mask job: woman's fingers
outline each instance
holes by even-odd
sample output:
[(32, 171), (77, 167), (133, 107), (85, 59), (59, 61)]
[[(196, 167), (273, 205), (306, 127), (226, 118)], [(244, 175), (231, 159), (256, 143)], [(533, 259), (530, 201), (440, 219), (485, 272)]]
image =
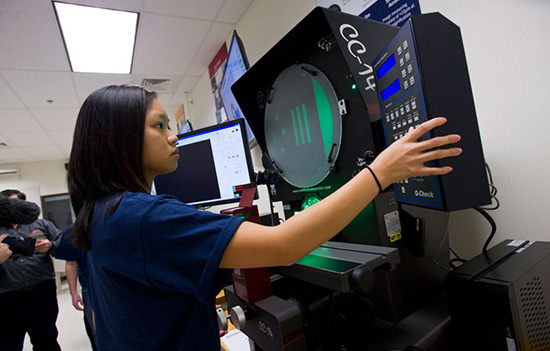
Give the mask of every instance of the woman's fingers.
[(437, 137), (425, 140), (419, 142), (419, 147), (425, 150), (433, 149), (439, 147), (451, 144), (458, 142), (461, 138), (460, 135), (456, 134), (451, 134), (445, 136)]
[(429, 120), (421, 124), (416, 128), (411, 127), (409, 130), (409, 133), (407, 133), (407, 137), (413, 139), (413, 140), (417, 140), (423, 135), (431, 130), (444, 124), (447, 122), (447, 119), (443, 117), (437, 117)]

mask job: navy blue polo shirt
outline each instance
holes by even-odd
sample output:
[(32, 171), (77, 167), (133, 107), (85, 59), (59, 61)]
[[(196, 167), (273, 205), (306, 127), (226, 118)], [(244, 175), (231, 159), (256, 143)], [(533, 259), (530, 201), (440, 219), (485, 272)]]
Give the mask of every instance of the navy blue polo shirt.
[(242, 222), (240, 218), (200, 211), (170, 196), (154, 196), (142, 193), (125, 193), (115, 213), (104, 218), (105, 200), (99, 201), (95, 209), (91, 229), (92, 248), (88, 255), (88, 285), (95, 318), (98, 345), (101, 350), (220, 350), (217, 318), (215, 312), (215, 296), (229, 280), (232, 271), (218, 268), (223, 254), (235, 231)]
[(72, 226), (69, 226), (63, 233), (59, 246), (55, 255), (57, 259), (68, 261), (77, 261), (77, 272), (82, 289), (87, 289), (87, 258), (86, 251), (76, 247), (73, 245), (71, 240)]

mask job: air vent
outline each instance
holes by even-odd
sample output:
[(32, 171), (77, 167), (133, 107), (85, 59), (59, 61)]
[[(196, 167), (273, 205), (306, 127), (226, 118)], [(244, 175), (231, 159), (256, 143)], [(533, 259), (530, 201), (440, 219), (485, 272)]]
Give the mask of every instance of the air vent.
[(170, 84), (170, 79), (161, 79), (145, 78), (144, 80), (143, 78), (141, 85), (145, 88), (149, 90), (157, 91), (158, 92), (164, 91), (168, 91)]
[(520, 288), (520, 294), (523, 316), (525, 323), (526, 334), (529, 345), (528, 350), (537, 351), (546, 351), (550, 350), (550, 320), (548, 312), (547, 302), (544, 298), (544, 292), (541, 277), (535, 277), (522, 288)]

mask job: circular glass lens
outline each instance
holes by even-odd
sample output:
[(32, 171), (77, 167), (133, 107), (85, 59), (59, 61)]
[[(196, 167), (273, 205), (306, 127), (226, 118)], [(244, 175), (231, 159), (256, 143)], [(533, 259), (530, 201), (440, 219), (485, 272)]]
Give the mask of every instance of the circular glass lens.
[(341, 143), (341, 133), (342, 129), (337, 96), (328, 78), (314, 66), (307, 64), (296, 64), (285, 69), (276, 79), (266, 106), (265, 123), (265, 133), (268, 152), (276, 167), (282, 171), (281, 175), (289, 184), (301, 188), (313, 187), (321, 182), (329, 173), (338, 155)]

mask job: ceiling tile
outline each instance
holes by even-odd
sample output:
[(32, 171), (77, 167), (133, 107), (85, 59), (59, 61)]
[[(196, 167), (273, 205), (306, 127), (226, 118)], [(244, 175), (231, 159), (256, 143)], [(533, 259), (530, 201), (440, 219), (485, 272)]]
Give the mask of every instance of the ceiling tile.
[(8, 133), (5, 134), (7, 135), (0, 134), (0, 143), (6, 144), (6, 146), (0, 145), (0, 149), (5, 148), (14, 148), (16, 147), (14, 143), (5, 136), (10, 134)]
[(192, 64), (187, 72), (187, 75), (198, 76), (202, 75), (222, 46), (226, 41), (227, 37), (230, 35), (234, 25), (228, 24), (214, 23), (210, 29), (206, 38), (197, 53)]
[(132, 79), (131, 75), (121, 74), (108, 74), (86, 73), (72, 73), (73, 80), (75, 85), (78, 98), (81, 105), (88, 96), (94, 91), (100, 88), (110, 85), (119, 85), (131, 83)]
[[(172, 99), (173, 95), (172, 93), (158, 93), (157, 96), (159, 102), (160, 102), (166, 110), (166, 107), (171, 104), (170, 103)], [(169, 116), (172, 117), (172, 115)]]
[(4, 134), (8, 140), (9, 140), (15, 145), (19, 147), (49, 146), (53, 146), (56, 145), (47, 133), (45, 133), (42, 131), (36, 131), (32, 132), (12, 132), (8, 134)]
[(39, 147), (27, 147), (21, 148), (26, 152), (37, 159), (42, 161), (46, 160), (50, 160), (61, 159), (66, 157), (63, 153), (58, 146), (43, 146)]
[[(79, 102), (76, 95), (73, 82), (70, 73), (66, 72), (22, 71), (11, 70), (9, 71), (3, 71), (3, 76), (28, 108), (75, 108), (79, 106)], [(51, 104), (46, 101), (53, 100)]]
[(236, 24), (249, 7), (252, 4), (253, 0), (226, 0), (220, 12), (216, 18), (216, 21), (224, 22), (234, 24)]
[(179, 16), (186, 18), (196, 18), (206, 20), (213, 20), (216, 16), (225, 0), (187, 0), (183, 1), (179, 0), (145, 0), (144, 11), (161, 14)]
[(182, 79), (182, 81), (176, 90), (173, 96), (171, 103), (172, 105), (176, 105), (185, 102), (187, 98), (186, 94), (193, 89), (193, 88), (197, 83), (200, 79), (200, 76), (196, 76), (192, 77), (191, 76), (187, 76)]
[(4, 136), (9, 136), (9, 133), (13, 132), (17, 132), (38, 131), (43, 129), (27, 109), (0, 109), (0, 130)]
[(149, 14), (144, 14), (140, 19), (140, 24), (138, 30), (134, 61), (132, 69), (132, 74), (153, 74), (176, 75), (183, 75), (192, 61), (207, 34), (210, 27), (210, 22), (189, 19), (185, 19), (169, 16), (164, 16)]
[(16, 149), (10, 148), (5, 149), (0, 147), (0, 163), (8, 163), (31, 162), (37, 160), (26, 152), (19, 148), (14, 148)]
[(48, 131), (47, 133), (55, 143), (57, 145), (65, 145), (69, 144), (72, 145), (73, 135), (73, 133), (69, 131)]
[(1, 70), (0, 73), (0, 108), (20, 108), (25, 107), (21, 101), (13, 91), (6, 83), (4, 79), (1, 78)]
[(66, 159), (70, 157), (70, 153), (72, 146), (72, 144), (61, 144), (63, 145), (58, 145), (58, 146), (63, 153)]
[(135, 12), (140, 12), (142, 8), (142, 0), (115, 0), (117, 1), (109, 0), (60, 0), (60, 2), (70, 3), (75, 4), (88, 6), (118, 10), (128, 11)]
[(46, 131), (53, 130), (66, 130), (73, 131), (74, 129), (79, 110), (80, 109), (32, 109), (31, 112), (35, 118), (42, 126)]
[(44, 0), (24, 1), (0, 1), (0, 22), (1, 26), (0, 45), (0, 68), (44, 70), (53, 71), (69, 71), (70, 67), (59, 28), (56, 19), (52, 3)]

